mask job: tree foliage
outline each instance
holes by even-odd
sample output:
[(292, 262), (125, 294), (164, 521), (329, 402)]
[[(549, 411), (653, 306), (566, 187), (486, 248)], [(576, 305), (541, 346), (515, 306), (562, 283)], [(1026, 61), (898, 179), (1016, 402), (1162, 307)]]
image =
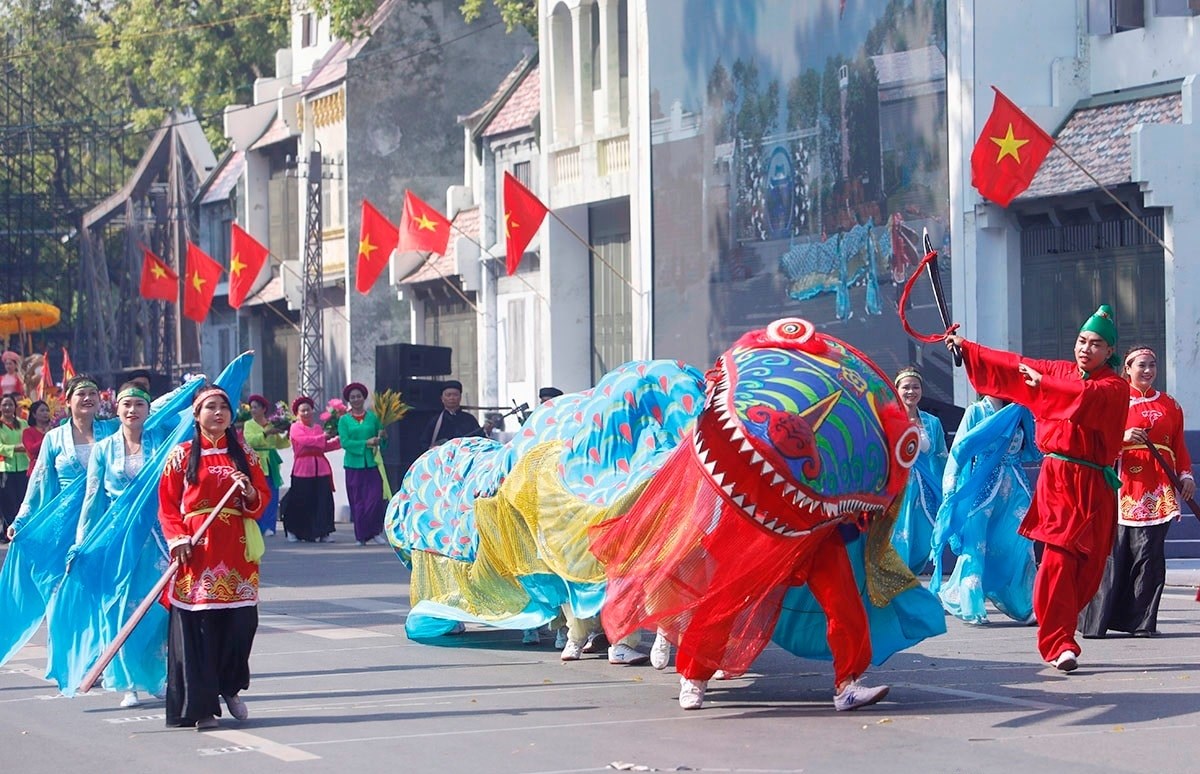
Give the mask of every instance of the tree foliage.
[[(519, 27), (523, 27), (536, 38), (538, 30), (537, 0), (490, 0), (498, 8), (508, 31), (511, 32)], [(466, 21), (471, 22), (479, 18), (483, 13), (486, 0), (463, 0), (460, 9)]]

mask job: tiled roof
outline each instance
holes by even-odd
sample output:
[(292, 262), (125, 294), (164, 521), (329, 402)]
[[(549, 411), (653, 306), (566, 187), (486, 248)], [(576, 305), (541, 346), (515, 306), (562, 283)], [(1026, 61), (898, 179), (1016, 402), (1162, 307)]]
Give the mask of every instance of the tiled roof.
[(509, 132), (531, 128), (535, 118), (539, 115), (541, 106), (539, 67), (535, 64), (526, 74), (483, 131), (484, 138), (499, 135)]
[(250, 145), (250, 150), (258, 150), (279, 142), (298, 136), (299, 132), (294, 132), (287, 124), (277, 113), (272, 122), (258, 139)]
[(241, 176), (245, 166), (244, 154), (239, 149), (232, 152), (208, 182), (208, 186), (201, 199), (199, 204), (208, 204), (227, 200)]
[(312, 71), (302, 84), (303, 91), (311, 93), (341, 81), (346, 75), (348, 61), (356, 57), (372, 36), (379, 28), (398, 4), (400, 0), (383, 0), (374, 13), (366, 23), (366, 31), (352, 42), (337, 40), (323, 58), (314, 66)]
[(457, 261), (456, 248), (457, 240), (465, 234), (478, 241), (480, 233), (480, 211), (478, 206), (459, 211), (452, 220), (452, 227), (447, 253), (442, 256), (433, 256), (416, 271), (399, 282), (406, 285), (432, 281), (437, 281), (457, 275)]
[(918, 82), (935, 81), (944, 80), (946, 73), (946, 63), (944, 55), (937, 47), (929, 46), (922, 48), (872, 56), (870, 57), (875, 66), (879, 87), (885, 89)]
[[(1179, 92), (1123, 102), (1075, 110), (1055, 138), (1059, 145), (1106, 187), (1132, 182), (1130, 132), (1138, 124), (1159, 124), (1180, 123), (1182, 119), (1182, 98)], [(1016, 198), (1024, 200), (1063, 195), (1097, 188), (1096, 184), (1062, 153), (1051, 150), (1028, 189)]]

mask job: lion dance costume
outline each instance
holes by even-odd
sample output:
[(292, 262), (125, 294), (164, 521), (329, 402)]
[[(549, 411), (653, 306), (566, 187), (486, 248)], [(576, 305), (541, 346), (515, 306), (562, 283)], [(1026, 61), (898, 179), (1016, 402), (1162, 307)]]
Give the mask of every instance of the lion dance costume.
[(703, 680), (715, 670), (744, 671), (772, 637), (800, 656), (833, 656), (839, 684), (858, 677), (869, 664), (944, 630), (943, 612), (889, 546), (895, 508), (920, 441), (886, 377), (864, 355), (799, 319), (784, 319), (742, 337), (706, 375), (675, 361), (632, 362), (605, 376), (592, 390), (558, 398), (540, 407), (508, 446), (485, 439), (460, 439), (428, 452), (415, 464), (387, 511), (387, 533), (400, 558), (411, 565), (413, 609), (407, 624), (411, 636), (440, 635), (462, 620), (521, 630), (549, 622), (564, 604), (580, 619), (600, 613), (611, 640), (643, 627), (657, 628), (680, 648), (679, 668), (684, 677)]

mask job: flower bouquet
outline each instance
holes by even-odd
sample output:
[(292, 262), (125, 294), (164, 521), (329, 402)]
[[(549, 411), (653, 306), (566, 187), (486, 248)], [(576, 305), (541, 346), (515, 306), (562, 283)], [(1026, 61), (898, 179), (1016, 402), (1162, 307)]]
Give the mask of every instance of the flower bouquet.
[(282, 400), (276, 402), (273, 412), (266, 417), (268, 421), (277, 431), (280, 435), (287, 435), (295, 418), (287, 404)]
[(96, 419), (111, 419), (116, 417), (115, 392), (111, 389), (100, 390), (96, 414)]
[(348, 412), (348, 405), (340, 399), (336, 398), (332, 398), (328, 402), (324, 410), (320, 413), (319, 418), (325, 431), (326, 435), (331, 437), (337, 434), (338, 430), (338, 423), (341, 417)]
[(252, 416), (249, 404), (241, 402), (234, 417), (234, 423), (239, 426), (250, 420)]

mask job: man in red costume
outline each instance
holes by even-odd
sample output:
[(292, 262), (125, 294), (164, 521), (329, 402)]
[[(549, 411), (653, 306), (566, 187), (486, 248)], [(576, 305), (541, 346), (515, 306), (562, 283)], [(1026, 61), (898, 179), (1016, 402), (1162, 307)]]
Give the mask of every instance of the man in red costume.
[(1122, 447), (1129, 386), (1116, 372), (1116, 327), (1111, 307), (1102, 304), (1081, 328), (1074, 347), (1075, 362), (1028, 359), (1014, 353), (990, 349), (957, 335), (946, 335), (947, 346), (961, 348), (971, 385), (979, 392), (1026, 405), (1036, 418), (1036, 443), (1045, 455), (1032, 504), (1020, 527), (1020, 534), (1045, 544), (1043, 556), (1035, 581), (1033, 603), (1038, 625), (1038, 645), (1042, 658), (1062, 672), (1074, 671), (1081, 650), (1075, 637), (1078, 617), (1099, 586), (1115, 534), (1119, 480), (1113, 467)]

